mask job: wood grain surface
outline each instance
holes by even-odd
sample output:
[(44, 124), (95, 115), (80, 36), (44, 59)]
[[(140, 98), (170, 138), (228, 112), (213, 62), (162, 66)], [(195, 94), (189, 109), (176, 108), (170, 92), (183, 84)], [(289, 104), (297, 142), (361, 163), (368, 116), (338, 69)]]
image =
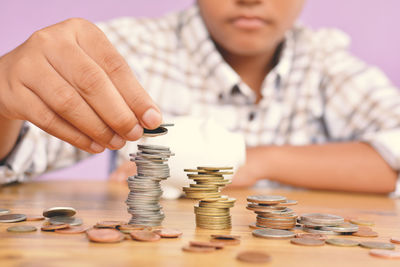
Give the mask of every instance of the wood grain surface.
[[(8, 233), (5, 228), (14, 225), (34, 225), (40, 228), (42, 222), (0, 223), (0, 266), (175, 266), (257, 266), (253, 264), (245, 264), (235, 260), (237, 253), (246, 250), (258, 250), (268, 252), (273, 260), (265, 266), (324, 266), (400, 266), (400, 260), (389, 260), (372, 257), (368, 253), (368, 249), (357, 247), (346, 248), (327, 245), (320, 247), (304, 247), (291, 244), (289, 240), (270, 240), (253, 237), (248, 224), (255, 221), (255, 213), (245, 209), (247, 196), (254, 194), (276, 194), (285, 196), (290, 199), (299, 200), (299, 205), (292, 207), (299, 214), (311, 212), (323, 212), (349, 217), (375, 221), (373, 229), (379, 233), (378, 238), (346, 237), (356, 240), (369, 240), (389, 242), (390, 237), (395, 236), (400, 237), (400, 201), (385, 196), (298, 190), (232, 190), (226, 189), (224, 193), (237, 199), (235, 207), (231, 209), (233, 220), (233, 229), (221, 231), (198, 229), (195, 225), (193, 206), (197, 201), (185, 199), (161, 201), (166, 217), (162, 226), (183, 230), (183, 236), (178, 239), (163, 239), (158, 242), (141, 242), (128, 240), (115, 244), (101, 244), (89, 242), (85, 234), (69, 235), (38, 231), (31, 233)], [(0, 189), (0, 208), (8, 208), (14, 213), (38, 215), (46, 208), (54, 206), (71, 206), (78, 210), (76, 217), (82, 218), (86, 226), (91, 226), (102, 220), (129, 220), (125, 202), (128, 192), (127, 186), (100, 181), (55, 181), (53, 182), (35, 182), (19, 185), (5, 186)], [(184, 252), (180, 249), (191, 240), (209, 240), (211, 234), (238, 234), (243, 238), (240, 246), (228, 246), (223, 249), (212, 253), (202, 254)], [(396, 245), (396, 250), (400, 250), (400, 245)]]

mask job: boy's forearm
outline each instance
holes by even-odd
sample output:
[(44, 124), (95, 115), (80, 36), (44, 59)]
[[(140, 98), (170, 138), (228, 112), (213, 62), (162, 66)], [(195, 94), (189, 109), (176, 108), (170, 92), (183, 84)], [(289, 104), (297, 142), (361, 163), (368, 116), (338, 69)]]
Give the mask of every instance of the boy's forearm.
[(14, 146), (18, 138), (23, 122), (24, 121), (18, 120), (10, 120), (0, 117), (0, 161), (4, 159), (10, 152)]
[(397, 174), (370, 145), (363, 143), (355, 142), (353, 143), (340, 143), (319, 145), (301, 146), (279, 146), (250, 148), (248, 151), (248, 163), (252, 173), (257, 180), (265, 178), (283, 183), (307, 188), (333, 190), (378, 193), (387, 193), (394, 190), (397, 178)]

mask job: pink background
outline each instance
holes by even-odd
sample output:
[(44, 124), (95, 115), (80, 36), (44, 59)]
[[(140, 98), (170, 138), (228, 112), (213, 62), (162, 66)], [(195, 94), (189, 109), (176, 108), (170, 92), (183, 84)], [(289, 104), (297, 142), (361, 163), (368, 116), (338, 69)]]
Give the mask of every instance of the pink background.
[[(400, 17), (397, 13), (400, 9), (400, 1), (396, 0), (379, 1), (375, 0), (340, 0), (332, 1), (308, 0), (300, 20), (314, 28), (323, 27), (337, 27), (348, 33), (353, 40), (351, 49), (353, 53), (369, 63), (378, 66), (385, 71), (395, 85), (400, 86), (400, 75), (398, 75), (400, 67), (400, 33), (398, 29), (400, 25)], [(94, 22), (105, 20), (121, 16), (158, 16), (170, 11), (181, 9), (191, 4), (195, 0), (148, 0), (144, 1), (136, 0), (70, 0), (66, 1), (42, 0), (1, 0), (0, 5), (0, 55), (4, 54), (23, 42), (33, 31), (71, 17), (82, 17)], [(105, 179), (107, 176), (109, 152), (95, 156), (73, 167), (42, 176), (41, 179), (58, 178), (67, 178), (77, 179), (81, 178), (100, 179)]]

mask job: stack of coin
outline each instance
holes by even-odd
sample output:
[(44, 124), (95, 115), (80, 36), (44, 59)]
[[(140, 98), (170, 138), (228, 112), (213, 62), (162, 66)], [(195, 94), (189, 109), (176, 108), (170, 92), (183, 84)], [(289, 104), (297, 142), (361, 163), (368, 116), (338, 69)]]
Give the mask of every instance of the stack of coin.
[[(161, 188), (160, 181), (167, 179), (170, 175), (170, 170), (167, 162), (170, 157), (174, 155), (171, 151), (169, 147), (157, 145), (149, 145), (139, 144), (137, 153), (133, 154), (130, 154), (131, 159), (130, 160), (136, 163), (137, 169), (137, 174), (133, 176), (128, 177), (127, 181), (130, 192), (126, 201), (128, 207), (128, 211), (132, 216), (132, 217), (128, 224), (154, 226), (160, 226), (165, 216), (159, 203), (161, 197), (163, 192)], [(173, 126), (169, 124), (165, 124), (154, 130), (144, 130), (144, 136), (152, 137), (162, 135), (167, 132), (166, 126)]]
[(296, 222), (297, 216), (291, 208), (288, 208), (288, 206), (296, 205), (298, 201), (291, 200), (287, 200), (286, 197), (281, 196), (263, 195), (256, 195), (247, 197), (248, 204), (246, 208), (253, 211), (257, 214), (255, 226), (259, 228), (264, 228), (281, 229), (285, 230), (294, 228), (296, 226)]
[(351, 234), (357, 232), (359, 228), (357, 225), (351, 223), (345, 222), (343, 217), (335, 215), (330, 214), (316, 213), (309, 213), (307, 214), (303, 214), (298, 221), (302, 226), (304, 231), (311, 233), (330, 235)]
[(196, 182), (195, 184), (190, 184), (189, 187), (184, 187), (183, 190), (188, 198), (200, 200), (197, 206), (194, 207), (196, 218), (196, 225), (201, 228), (210, 229), (226, 229), (231, 228), (231, 219), (230, 210), (234, 205), (235, 200), (236, 199), (221, 195), (220, 188), (230, 183), (230, 179), (226, 179), (223, 175), (233, 175), (232, 171), (233, 167), (197, 167), (197, 169), (185, 169), (184, 172), (189, 172), (188, 177)]

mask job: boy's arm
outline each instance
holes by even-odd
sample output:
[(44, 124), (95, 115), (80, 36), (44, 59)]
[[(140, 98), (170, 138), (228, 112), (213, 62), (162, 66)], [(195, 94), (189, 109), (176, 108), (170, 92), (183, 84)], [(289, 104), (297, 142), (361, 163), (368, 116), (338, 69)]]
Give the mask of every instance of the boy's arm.
[(371, 146), (365, 143), (357, 142), (351, 142), (347, 143), (335, 143), (319, 145), (299, 146), (269, 146), (250, 148), (247, 151), (247, 159), (246, 163), (236, 174), (233, 180), (233, 186), (252, 186), (257, 180), (268, 179), (286, 184), (314, 189), (321, 189), (360, 192), (377, 193), (387, 193), (391, 192), (395, 189), (397, 174)]

